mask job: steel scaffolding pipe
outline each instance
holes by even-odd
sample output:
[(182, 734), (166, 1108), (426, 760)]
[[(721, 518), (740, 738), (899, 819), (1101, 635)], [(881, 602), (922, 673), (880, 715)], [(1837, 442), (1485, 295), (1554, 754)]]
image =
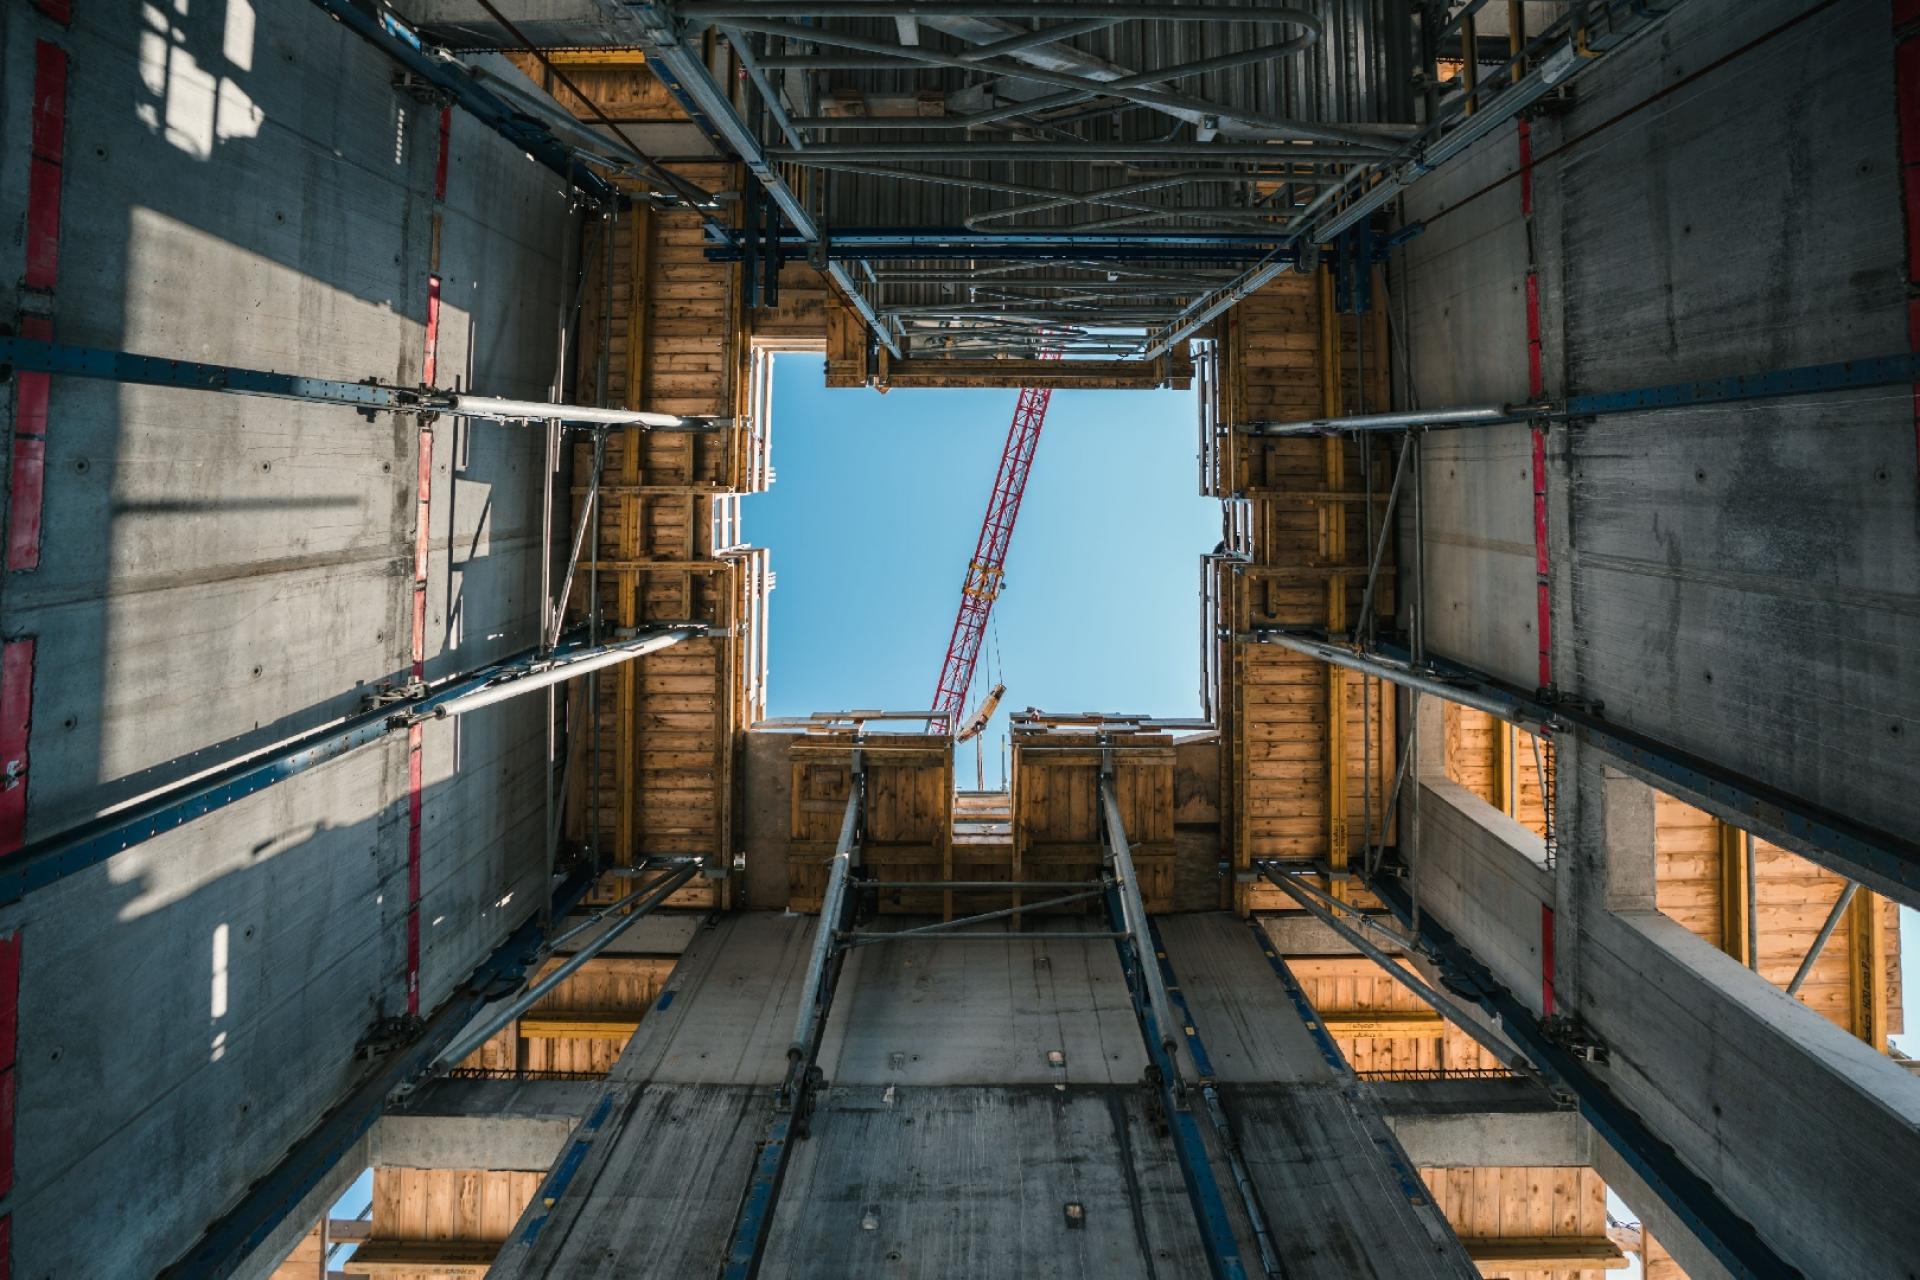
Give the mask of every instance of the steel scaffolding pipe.
[(811, 1066), (832, 993), (827, 971), (834, 954), (833, 941), (839, 922), (846, 913), (850, 879), (860, 857), (857, 836), (866, 782), (856, 754), (856, 760), (835, 852), (829, 862), (827, 882), (823, 892), (819, 922), (804, 981), (793, 1035), (788, 1049), (789, 1073), (781, 1092), (790, 1099), (805, 1085), (797, 1074)]
[[(667, 873), (599, 914), (602, 919), (623, 904), (632, 904), (631, 912), (614, 920), (604, 931), (480, 1025), (442, 1051), (428, 1068), (428, 1075), (441, 1075), (458, 1065), (509, 1023), (518, 1018), (667, 899), (701, 870), (697, 864), (689, 864)], [(557, 938), (549, 946), (549, 950), (563, 939)]]
[[(729, 25), (764, 35), (836, 46), (901, 58), (910, 63), (980, 72), (1078, 91), (1090, 97), (1118, 97), (1135, 104), (1170, 111), (1195, 113), (1229, 124), (1239, 122), (1273, 132), (1275, 136), (1345, 144), (1367, 154), (1386, 155), (1397, 142), (1398, 130), (1333, 125), (1289, 119), (1236, 109), (1186, 95), (1123, 85), (1132, 75), (1103, 80), (1047, 70), (1032, 65), (971, 61), (919, 47), (898, 46), (830, 29), (729, 16)], [(1273, 15), (1287, 15), (1298, 11), (1278, 9), (1265, 11)], [(1318, 24), (1310, 15), (1300, 15), (1307, 23)], [(1303, 36), (1299, 48), (1305, 48), (1309, 38)], [(1135, 73), (1153, 78), (1158, 73)]]
[[(1323, 903), (1338, 903), (1312, 887), (1300, 884), (1269, 860), (1254, 864), (1262, 876), (1375, 963), (1443, 1017), (1463, 1031), (1500, 1062), (1520, 1074), (1538, 1078), (1533, 1066), (1518, 1049), (1470, 1018), (1464, 1010), (1406, 968)], [(1338, 904), (1342, 910), (1352, 911), (1351, 904)]]
[(1294, 26), (1319, 34), (1322, 21), (1309, 11), (1264, 5), (1198, 4), (1089, 3), (1060, 0), (1050, 3), (1016, 0), (1005, 3), (982, 3), (978, 0), (838, 0), (829, 4), (801, 0), (685, 0), (670, 6), (677, 16), (697, 22), (772, 17), (809, 19), (843, 17), (868, 18), (904, 17), (1085, 20), (1092, 14), (1104, 25), (1135, 20), (1190, 22), (1244, 22), (1253, 24)]
[(412, 714), (414, 719), (455, 717), (653, 653), (690, 639), (700, 638), (709, 633), (705, 626), (684, 626), (663, 630), (579, 652), (563, 654), (509, 670), (484, 687), (441, 700), (429, 698)]
[(1187, 1066), (1182, 1056), (1179, 1036), (1174, 1032), (1179, 1023), (1158, 965), (1154, 962), (1155, 948), (1149, 933), (1148, 918), (1110, 773), (1103, 770), (1099, 784), (1101, 812), (1121, 910), (1121, 921), (1137, 955), (1153, 1029), (1167, 1057), (1184, 1081)]
[(804, 148), (768, 148), (769, 158), (810, 167), (834, 167), (833, 162), (880, 160), (900, 162), (942, 160), (1017, 161), (1126, 164), (1172, 160), (1185, 161), (1256, 160), (1271, 164), (1308, 163), (1352, 163), (1373, 159), (1372, 153), (1346, 146), (1289, 143), (1175, 142), (1146, 141), (1101, 143), (929, 142), (900, 141), (896, 142), (811, 144)]

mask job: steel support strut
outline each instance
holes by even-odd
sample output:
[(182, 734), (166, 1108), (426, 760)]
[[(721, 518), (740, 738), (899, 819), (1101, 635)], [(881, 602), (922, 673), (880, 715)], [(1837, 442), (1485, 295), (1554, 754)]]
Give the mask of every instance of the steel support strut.
[(1367, 886), (1415, 936), (1420, 946), (1440, 967), (1446, 987), (1472, 1001), (1498, 1020), (1503, 1030), (1551, 1086), (1575, 1098), (1583, 1117), (1735, 1278), (1785, 1280), (1803, 1274), (1762, 1241), (1753, 1224), (1740, 1217), (1708, 1182), (1695, 1173), (1577, 1056), (1548, 1033), (1541, 1020), (1494, 977), (1481, 961), (1428, 911), (1420, 912), (1416, 923), (1408, 893), (1394, 878), (1382, 876), (1367, 881)]
[(1148, 1077), (1158, 1093), (1211, 1273), (1215, 1280), (1244, 1280), (1247, 1274), (1192, 1103), (1193, 1087), (1186, 1066), (1186, 1050), (1176, 1029), (1183, 1026), (1168, 991), (1150, 928), (1113, 786), (1111, 750), (1101, 766), (1100, 798), (1112, 883), (1106, 894), (1109, 917), (1117, 936), (1115, 942), (1148, 1058)]
[(1742, 827), (1910, 905), (1920, 902), (1920, 842), (1872, 827), (1603, 718), (1599, 710), (1516, 690), (1482, 672), (1437, 658), (1415, 663), (1406, 651), (1388, 643), (1369, 649), (1281, 628), (1255, 628), (1250, 637), (1480, 710), (1537, 735), (1577, 733), (1584, 742), (1662, 787), (1671, 786), (1696, 797), (1702, 806)]
[(591, 647), (578, 633), (550, 652), (541, 647), (473, 671), (376, 699), (372, 707), (271, 747), (202, 770), (187, 779), (110, 810), (67, 831), (29, 843), (0, 866), (0, 905), (10, 904), (65, 877), (103, 862), (116, 854), (413, 724), (464, 713), (651, 653), (705, 632), (704, 626), (684, 626), (649, 633), (609, 645)]
[(635, 924), (667, 900), (701, 870), (698, 861), (690, 861), (676, 869), (670, 870), (594, 917), (598, 920), (613, 916), (618, 907), (632, 907), (625, 915), (619, 915), (598, 935), (520, 995), (489, 1016), (486, 1022), (440, 1052), (427, 1071), (434, 1076), (452, 1070), (505, 1026), (522, 1015)]
[(864, 802), (865, 782), (861, 753), (856, 747), (841, 831), (832, 857), (792, 1038), (788, 1050), (788, 1066), (736, 1217), (730, 1245), (719, 1272), (723, 1280), (749, 1280), (758, 1274), (794, 1141), (807, 1136), (815, 1091), (824, 1084), (815, 1065), (846, 949), (834, 946), (836, 935), (849, 931), (859, 896), (853, 880), (860, 854), (858, 835)]
[[(240, 1203), (211, 1225), (189, 1252), (160, 1273), (161, 1280), (217, 1280), (235, 1273), (370, 1129), (395, 1091), (414, 1082), (441, 1050), (487, 1004), (487, 991), (522, 980), (541, 949), (540, 913), (535, 911), (484, 960), (444, 1004), (403, 1044), (394, 1049), (271, 1170), (251, 1187)], [(590, 887), (591, 876), (576, 873), (553, 893), (551, 915), (563, 919)]]
[(152, 386), (338, 405), (371, 415), (376, 412), (445, 414), (449, 416), (514, 421), (556, 421), (571, 425), (600, 428), (638, 428), (665, 431), (711, 431), (733, 426), (732, 418), (704, 417), (488, 397), (424, 387), (405, 387), (304, 376), (19, 338), (0, 337), (0, 380), (20, 370)]

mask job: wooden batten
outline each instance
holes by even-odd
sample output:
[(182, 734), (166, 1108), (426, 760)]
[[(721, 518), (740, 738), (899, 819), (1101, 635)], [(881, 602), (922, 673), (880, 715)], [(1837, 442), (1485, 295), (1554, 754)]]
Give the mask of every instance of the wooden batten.
[[(1103, 747), (1098, 735), (1015, 729), (1012, 737), (1013, 871), (1017, 881), (1096, 881), (1104, 871), (1105, 850), (1099, 791)], [(1148, 911), (1167, 911), (1173, 908), (1175, 855), (1174, 784), (1176, 753), (1172, 734), (1150, 732), (1112, 733), (1114, 791)], [(1105, 910), (1098, 898), (1061, 909), (1078, 914)]]
[[(953, 774), (951, 740), (943, 735), (889, 734), (869, 736), (861, 742), (865, 797), (860, 863), (866, 878), (897, 882), (953, 880)], [(794, 738), (788, 748), (792, 776), (790, 839), (787, 854), (790, 911), (818, 912), (825, 889), (828, 862), (834, 853), (852, 780), (853, 735), (823, 732)], [(882, 913), (946, 916), (951, 896), (939, 890), (888, 889), (875, 893)]]

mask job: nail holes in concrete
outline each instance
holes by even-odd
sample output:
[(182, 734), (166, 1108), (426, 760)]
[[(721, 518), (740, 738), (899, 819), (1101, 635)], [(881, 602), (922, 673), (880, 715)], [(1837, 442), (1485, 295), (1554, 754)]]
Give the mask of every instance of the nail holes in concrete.
[(259, 665), (255, 665), (252, 669), (252, 675), (255, 679), (261, 677), (263, 673), (263, 667)]
[(274, 216), (275, 223), (284, 224), (286, 220), (286, 215), (280, 211), (276, 211)]
[(1706, 473), (1702, 468), (1694, 473), (1694, 477), (1697, 482), (1705, 483), (1706, 478)]
[(1704, 673), (1704, 678), (1706, 682), (1711, 683), (1713, 680), (1713, 674), (1710, 670), (1705, 672)]
[(271, 462), (261, 462), (261, 469), (264, 474), (271, 471)]
[(84, 474), (89, 470), (90, 464), (86, 458), (76, 459), (73, 465), (76, 473), (80, 474)]
[(70, 715), (63, 719), (62, 725), (65, 730), (71, 731), (77, 727), (77, 717)]
[(1882, 482), (1886, 482), (1890, 477), (1890, 471), (1885, 467), (1876, 468), (1875, 476), (1876, 480)]

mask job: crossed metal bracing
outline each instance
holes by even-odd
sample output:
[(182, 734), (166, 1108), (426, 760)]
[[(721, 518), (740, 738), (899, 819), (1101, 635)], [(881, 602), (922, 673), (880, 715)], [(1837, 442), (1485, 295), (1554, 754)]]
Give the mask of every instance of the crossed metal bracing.
[[(832, 243), (835, 228), (947, 228), (959, 234), (958, 256), (975, 240), (1063, 233), (1114, 237), (1085, 256), (982, 261), (963, 256), (861, 263), (854, 276), (905, 354), (1123, 357), (1282, 244), (1288, 222), (1345, 167), (1385, 156), (1410, 129), (1411, 85), (1395, 54), (1407, 46), (1407, 7), (1372, 3), (1327, 6), (1326, 17), (1306, 9), (1207, 3), (804, 4), (693, 1), (669, 7), (690, 31), (710, 26), (746, 66), (753, 95), (746, 108), (769, 160), (797, 174)], [(1205, 257), (1142, 260), (1133, 253), (1169, 232), (1212, 235)]]

